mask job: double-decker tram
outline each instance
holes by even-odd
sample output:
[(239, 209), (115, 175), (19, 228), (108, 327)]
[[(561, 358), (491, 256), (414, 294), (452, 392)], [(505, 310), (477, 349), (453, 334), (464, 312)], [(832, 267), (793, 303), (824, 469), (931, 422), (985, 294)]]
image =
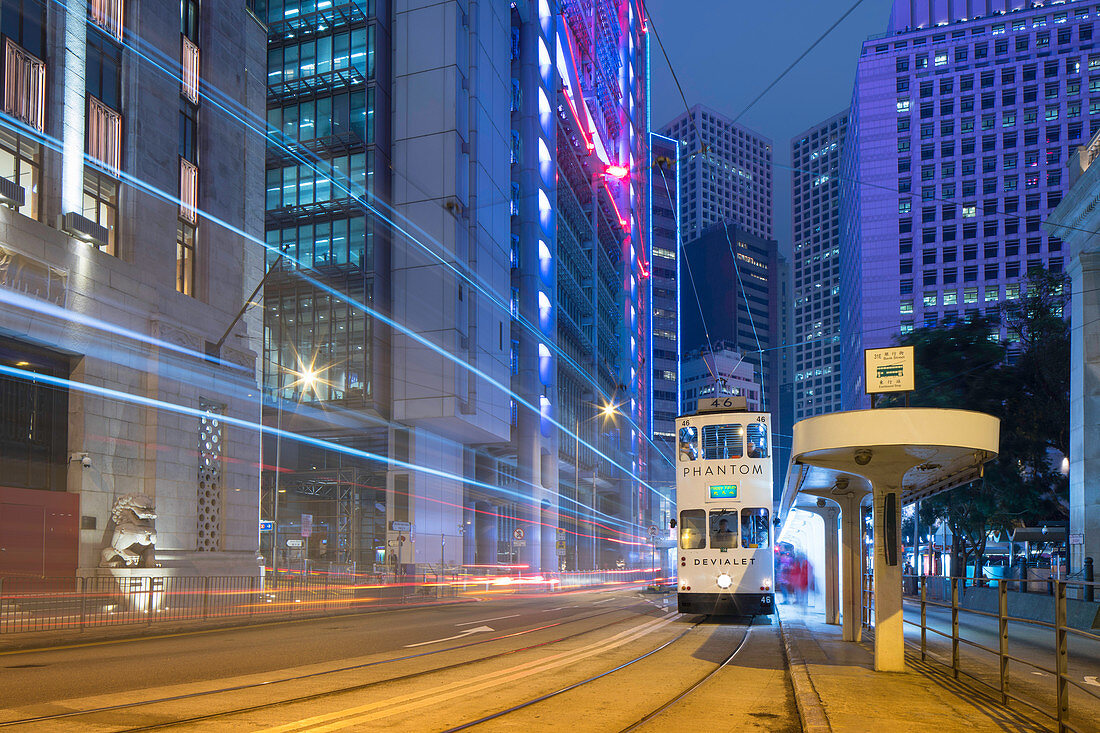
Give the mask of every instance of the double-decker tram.
[(774, 567), (770, 517), (773, 503), (772, 472), (770, 456), (770, 414), (746, 411), (744, 398), (732, 397), (700, 401), (698, 414), (677, 418), (678, 449), (677, 453), (678, 571), (678, 608), (681, 613), (760, 615), (774, 613), (773, 577)]

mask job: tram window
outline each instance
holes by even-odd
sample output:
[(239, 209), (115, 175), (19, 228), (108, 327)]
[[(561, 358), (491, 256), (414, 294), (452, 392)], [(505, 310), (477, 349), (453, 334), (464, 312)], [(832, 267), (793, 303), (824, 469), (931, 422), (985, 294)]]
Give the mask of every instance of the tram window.
[(746, 508), (741, 510), (741, 540), (743, 548), (755, 549), (766, 548), (769, 544), (769, 511), (765, 508)]
[(698, 447), (697, 442), (698, 432), (696, 427), (690, 426), (680, 427), (679, 434), (679, 451), (678, 458), (681, 460), (693, 461), (698, 459)]
[(704, 509), (697, 510), (683, 510), (680, 514), (680, 548), (685, 549), (703, 549), (706, 545), (706, 518)]
[(703, 459), (710, 460), (741, 458), (743, 448), (743, 426), (739, 424), (703, 425), (702, 445), (703, 449)]
[(710, 525), (711, 541), (710, 545), (712, 549), (736, 548), (738, 518), (736, 510), (718, 510), (710, 512)]
[(747, 457), (752, 458), (768, 458), (768, 443), (766, 426), (761, 423), (752, 423), (747, 426)]

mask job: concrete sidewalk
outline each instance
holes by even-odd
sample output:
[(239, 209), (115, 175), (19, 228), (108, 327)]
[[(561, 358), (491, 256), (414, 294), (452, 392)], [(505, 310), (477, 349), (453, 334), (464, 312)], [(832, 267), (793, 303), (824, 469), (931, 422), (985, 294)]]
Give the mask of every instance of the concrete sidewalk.
[(840, 625), (824, 625), (820, 611), (781, 604), (779, 611), (795, 696), (805, 733), (867, 733), (875, 731), (926, 733), (949, 733), (962, 730), (967, 733), (1052, 731), (1052, 722), (1020, 706), (1007, 708), (986, 688), (966, 679), (954, 680), (949, 670), (934, 662), (923, 663), (907, 649), (906, 660), (908, 671), (901, 673), (878, 673), (873, 670), (873, 650), (866, 631), (862, 643), (842, 642)]

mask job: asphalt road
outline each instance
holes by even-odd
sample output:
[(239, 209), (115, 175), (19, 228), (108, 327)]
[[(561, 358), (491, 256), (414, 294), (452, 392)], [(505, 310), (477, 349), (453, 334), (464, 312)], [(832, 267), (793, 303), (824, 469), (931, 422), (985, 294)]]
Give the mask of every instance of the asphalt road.
[[(0, 654), (0, 722), (112, 707), (97, 714), (38, 720), (11, 729), (117, 731), (206, 715), (219, 716), (187, 723), (182, 730), (446, 730), (550, 694), (550, 698), (480, 724), (482, 730), (624, 730), (708, 675), (714, 674), (694, 692), (638, 729), (655, 731), (699, 726), (768, 731), (799, 730), (776, 625), (757, 619), (750, 630), (744, 620), (679, 616), (667, 597), (620, 590), (499, 597), (477, 603), (399, 610), (140, 639)], [(739, 647), (736, 657), (717, 673), (718, 665)], [(159, 699), (156, 705), (116, 707)]]

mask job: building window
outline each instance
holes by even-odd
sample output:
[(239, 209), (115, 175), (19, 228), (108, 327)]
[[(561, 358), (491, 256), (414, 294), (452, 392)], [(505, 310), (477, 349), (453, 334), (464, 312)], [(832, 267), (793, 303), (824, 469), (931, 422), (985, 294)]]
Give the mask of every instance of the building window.
[(181, 14), (181, 35), (190, 40), (194, 45), (198, 45), (199, 41), (200, 5), (199, 0), (181, 0), (180, 4)]
[(85, 77), (85, 90), (87, 95), (96, 97), (103, 104), (115, 110), (121, 110), (121, 77), (122, 55), (121, 47), (113, 38), (93, 27), (87, 35), (87, 47)]
[(104, 252), (117, 257), (117, 245), (118, 203), (120, 185), (119, 181), (104, 173), (85, 165), (82, 216), (108, 229), (108, 240)]
[(179, 118), (179, 156), (197, 165), (198, 143), (197, 117), (198, 113), (197, 107), (186, 100), (181, 99)]
[(198, 192), (198, 168), (187, 159), (180, 157), (180, 202), (179, 217), (193, 224), (197, 224)]
[(115, 170), (120, 169), (121, 140), (121, 114), (100, 102), (95, 96), (89, 96), (86, 144), (87, 153), (110, 169)]
[(45, 99), (45, 63), (29, 53), (10, 39), (5, 39), (4, 92), (4, 112), (40, 131), (44, 131)]
[(88, 9), (90, 20), (120, 41), (122, 40), (124, 23), (124, 0), (89, 0)]
[(194, 104), (199, 104), (200, 53), (199, 49), (186, 35), (182, 39), (181, 62), (181, 94)]
[(24, 189), (24, 204), (15, 208), (19, 213), (38, 220), (39, 212), (42, 151), (40, 144), (5, 127), (0, 126), (0, 176), (17, 183)]
[(176, 290), (186, 295), (194, 296), (195, 248), (196, 226), (183, 220), (178, 220), (177, 227), (176, 258)]

